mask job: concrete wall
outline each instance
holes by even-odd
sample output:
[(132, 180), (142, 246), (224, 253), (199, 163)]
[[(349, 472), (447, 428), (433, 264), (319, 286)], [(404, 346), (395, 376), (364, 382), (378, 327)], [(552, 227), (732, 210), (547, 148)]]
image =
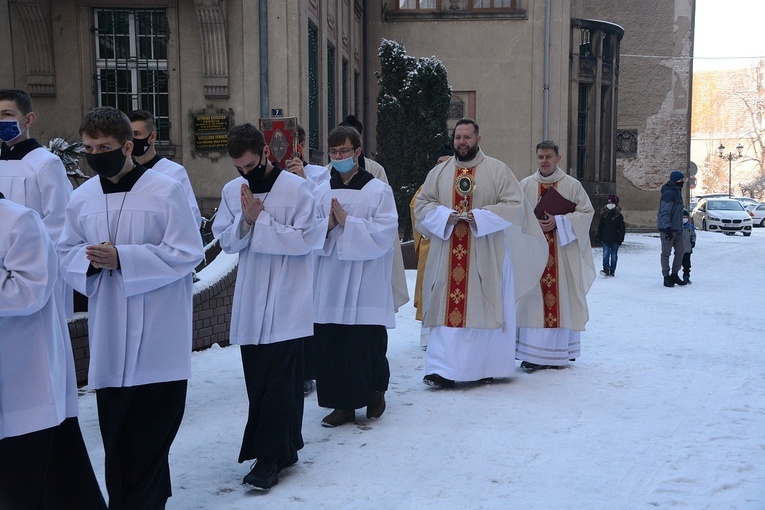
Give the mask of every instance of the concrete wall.
[(660, 189), (672, 170), (680, 169), (686, 171), (690, 161), (691, 63), (693, 35), (692, 31), (694, 0), (647, 0), (643, 2), (615, 2), (608, 0), (572, 0), (572, 16), (593, 19), (604, 19), (622, 26), (625, 31), (621, 46), (618, 116), (617, 130), (636, 130), (638, 134), (637, 153), (632, 157), (617, 157), (617, 193), (629, 228), (654, 229)]

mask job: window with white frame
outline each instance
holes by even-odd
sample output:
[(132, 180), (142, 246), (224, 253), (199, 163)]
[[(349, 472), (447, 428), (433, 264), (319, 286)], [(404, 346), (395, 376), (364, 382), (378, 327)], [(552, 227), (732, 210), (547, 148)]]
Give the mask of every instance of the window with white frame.
[(398, 0), (397, 5), (397, 10), (436, 10), (438, 6), (438, 0)]
[(160, 144), (169, 144), (169, 105), (167, 56), (168, 38), (168, 27), (165, 9), (105, 9), (99, 8), (94, 10), (95, 58), (96, 75), (94, 76), (97, 106), (113, 106), (126, 113), (138, 109), (148, 110), (155, 116)]

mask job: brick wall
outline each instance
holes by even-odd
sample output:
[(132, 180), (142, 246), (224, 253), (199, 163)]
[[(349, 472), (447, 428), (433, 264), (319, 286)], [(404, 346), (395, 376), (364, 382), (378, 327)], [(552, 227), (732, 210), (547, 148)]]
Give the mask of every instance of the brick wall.
[[(221, 277), (217, 282), (195, 294), (193, 300), (193, 325), (192, 350), (203, 350), (216, 343), (222, 346), (228, 345), (231, 311), (237, 270), (235, 266), (231, 271)], [(87, 383), (89, 357), (87, 317), (83, 316), (69, 322), (69, 331), (72, 343), (78, 385), (83, 385)]]

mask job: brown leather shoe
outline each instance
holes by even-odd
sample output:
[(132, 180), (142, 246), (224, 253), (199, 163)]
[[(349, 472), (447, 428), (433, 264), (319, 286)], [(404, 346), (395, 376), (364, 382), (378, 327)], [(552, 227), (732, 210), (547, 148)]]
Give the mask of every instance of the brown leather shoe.
[(372, 400), (367, 407), (366, 414), (367, 418), (377, 418), (381, 417), (384, 412), (386, 408), (386, 403), (383, 391), (374, 391), (373, 394)]
[(355, 421), (355, 410), (348, 410), (336, 409), (322, 419), (321, 425), (325, 427), (332, 428), (351, 422)]

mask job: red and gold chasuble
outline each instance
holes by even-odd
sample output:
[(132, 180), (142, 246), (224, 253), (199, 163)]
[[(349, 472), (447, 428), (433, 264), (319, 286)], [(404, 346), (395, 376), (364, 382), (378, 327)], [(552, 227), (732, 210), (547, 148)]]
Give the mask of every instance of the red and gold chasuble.
[(460, 221), (455, 225), (450, 241), (450, 249), (446, 309), (445, 326), (458, 328), (465, 327), (466, 321), (468, 278), (469, 273), (471, 238), (472, 234), (468, 222), (469, 212), (472, 208), (472, 194), (475, 188), (475, 167), (469, 168), (456, 167), (455, 172), (453, 198), (454, 210), (465, 219)]
[[(554, 230), (548, 232), (544, 232), (548, 245), (548, 260), (540, 281), (543, 300), (543, 306), (544, 328), (558, 328), (560, 323), (559, 290), (557, 250), (557, 237)], [(537, 197), (541, 197), (549, 187), (556, 187), (555, 183), (547, 184), (540, 183)]]

